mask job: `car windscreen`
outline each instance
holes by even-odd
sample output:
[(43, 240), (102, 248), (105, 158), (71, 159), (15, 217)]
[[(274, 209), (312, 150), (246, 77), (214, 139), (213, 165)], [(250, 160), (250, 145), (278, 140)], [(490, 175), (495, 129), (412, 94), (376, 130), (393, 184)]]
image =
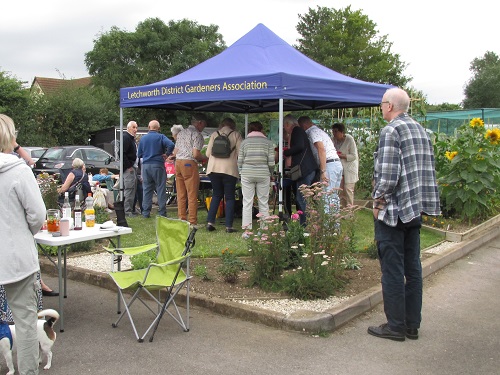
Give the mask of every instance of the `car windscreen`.
[(37, 150), (32, 150), (31, 153), (31, 157), (38, 158), (42, 156), (45, 151), (45, 149), (41, 149)]
[(42, 155), (43, 157), (43, 159), (54, 160), (61, 160), (64, 154), (64, 150), (59, 148), (53, 148), (46, 150), (46, 152)]

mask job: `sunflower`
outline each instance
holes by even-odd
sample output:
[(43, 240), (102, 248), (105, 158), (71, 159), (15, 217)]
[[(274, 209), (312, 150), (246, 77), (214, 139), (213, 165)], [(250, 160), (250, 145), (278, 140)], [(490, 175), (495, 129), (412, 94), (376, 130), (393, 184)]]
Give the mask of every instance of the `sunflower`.
[(489, 140), (491, 144), (496, 145), (500, 143), (500, 129), (496, 128), (492, 128), (494, 129), (488, 130), (486, 131), (485, 138)]
[(484, 127), (484, 121), (480, 118), (473, 118), (470, 122), (470, 126), (473, 128), (478, 127)]
[(458, 153), (457, 151), (447, 151), (445, 152), (445, 156), (448, 160), (452, 161), (453, 159)]

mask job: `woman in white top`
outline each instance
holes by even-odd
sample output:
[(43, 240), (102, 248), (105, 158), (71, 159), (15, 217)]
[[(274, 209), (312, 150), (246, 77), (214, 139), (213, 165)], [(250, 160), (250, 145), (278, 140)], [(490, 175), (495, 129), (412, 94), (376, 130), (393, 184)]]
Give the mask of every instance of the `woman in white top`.
[(38, 185), (31, 169), (23, 160), (12, 154), (16, 149), (16, 133), (13, 120), (4, 114), (0, 114), (0, 194), (1, 198), (0, 203), (0, 237), (2, 241), (0, 248), (0, 284), (4, 286), (16, 326), (18, 353), (18, 369), (21, 374), (38, 373), (37, 302), (37, 292), (40, 288), (40, 284), (37, 280), (37, 272), (39, 271), (38, 254), (35, 241), (33, 236), (40, 230), (44, 222), (46, 214), (45, 205)]
[(332, 125), (334, 145), (343, 167), (343, 176), (340, 187), (342, 189), (340, 194), (341, 202), (341, 206), (344, 207), (349, 206), (354, 204), (354, 192), (355, 184), (359, 179), (358, 175), (359, 163), (357, 147), (353, 137), (345, 132), (345, 125), (341, 123), (335, 123)]

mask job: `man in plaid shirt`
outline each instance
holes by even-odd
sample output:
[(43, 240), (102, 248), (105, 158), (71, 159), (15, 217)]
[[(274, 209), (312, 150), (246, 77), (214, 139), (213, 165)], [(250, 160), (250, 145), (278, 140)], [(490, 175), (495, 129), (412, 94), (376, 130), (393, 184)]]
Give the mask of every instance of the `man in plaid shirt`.
[(433, 146), (424, 128), (407, 114), (411, 99), (403, 89), (393, 88), (386, 91), (380, 104), (383, 116), (388, 123), (381, 132), (377, 151), (374, 155), (374, 187), (372, 195), (375, 226), (375, 238), (381, 265), (384, 306), (387, 322), (377, 327), (368, 327), (368, 333), (375, 336), (403, 342), (406, 337), (410, 339), (418, 339), (418, 331), (420, 327), (422, 303), (422, 269), (420, 259), (420, 231), (422, 214), (440, 215), (440, 204), (435, 172)]

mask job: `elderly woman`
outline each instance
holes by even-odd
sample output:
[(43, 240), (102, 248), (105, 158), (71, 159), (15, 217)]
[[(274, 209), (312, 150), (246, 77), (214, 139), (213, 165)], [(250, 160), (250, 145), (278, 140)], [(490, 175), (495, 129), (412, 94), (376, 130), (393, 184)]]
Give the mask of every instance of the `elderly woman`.
[[(57, 189), (57, 191), (59, 194), (59, 203), (63, 204), (64, 200), (64, 193), (67, 191), (74, 192), (78, 183), (82, 184), (83, 193), (85, 197), (92, 192), (88, 177), (85, 171), (85, 165), (82, 159), (78, 158), (75, 158), (72, 163), (72, 169), (67, 176), (62, 186)], [(73, 207), (75, 194), (69, 194), (70, 202)]]
[(334, 123), (332, 126), (334, 145), (343, 167), (343, 175), (340, 187), (342, 189), (340, 194), (341, 204), (342, 207), (349, 206), (354, 204), (354, 193), (355, 183), (359, 180), (358, 173), (359, 163), (357, 147), (354, 138), (350, 135), (346, 133), (345, 125), (341, 123)]
[(171, 128), (172, 138), (173, 136), (174, 142), (177, 140), (177, 134), (185, 128), (182, 125), (178, 124), (174, 124)]
[(46, 208), (38, 185), (31, 169), (23, 160), (12, 154), (16, 149), (16, 133), (13, 120), (4, 114), (0, 114), (0, 197), (0, 207), (2, 214), (0, 218), (0, 237), (2, 241), (0, 248), (0, 283), (4, 287), (16, 327), (18, 350), (17, 356), (19, 374), (38, 373), (37, 302), (37, 292), (40, 288), (40, 284), (37, 280), (37, 274), (39, 270), (38, 255), (34, 235), (42, 228), (46, 215)]
[[(236, 129), (236, 125), (233, 119), (229, 118), (225, 118), (221, 123), (217, 132), (212, 133), (207, 147), (206, 156), (208, 157), (207, 174), (212, 184), (213, 193), (207, 218), (207, 231), (215, 231), (215, 220), (219, 205), (223, 197), (225, 198), (225, 217), (226, 233), (232, 233), (237, 231), (233, 227), (236, 184), (239, 176), (237, 165), (237, 158), (242, 138), (240, 134)], [(212, 150), (215, 138), (220, 134), (226, 135), (229, 140), (232, 151), (228, 158), (223, 158), (212, 155)]]

